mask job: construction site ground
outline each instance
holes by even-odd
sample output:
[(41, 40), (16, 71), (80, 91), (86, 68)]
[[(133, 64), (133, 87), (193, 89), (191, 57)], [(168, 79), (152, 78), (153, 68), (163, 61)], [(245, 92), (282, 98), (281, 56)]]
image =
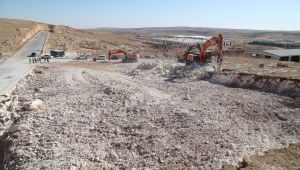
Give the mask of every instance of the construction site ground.
[(235, 71), (239, 72), (248, 73), (259, 75), (262, 75), (278, 77), (282, 77), (290, 79), (299, 79), (300, 81), (300, 64), (295, 62), (289, 62), (273, 60), (268, 59), (258, 58), (239, 56), (225, 56), (224, 59), (223, 65), (223, 69)]
[[(36, 66), (34, 73), (26, 78), (24, 84), (17, 87), (12, 95), (18, 98), (17, 110), (13, 125), (5, 132), (1, 139), (1, 153), (0, 158), (2, 166), (8, 169), (119, 169), (133, 168), (142, 169), (220, 169), (226, 164), (225, 168), (274, 169), (299, 169), (299, 152), (294, 153), (295, 149), (278, 150), (282, 155), (281, 160), (286, 158), (290, 161), (280, 161), (272, 162), (276, 157), (277, 150), (274, 150), (274, 157), (257, 157), (271, 149), (285, 148), (294, 143), (299, 143), (300, 121), (299, 99), (261, 91), (242, 88), (233, 88), (203, 80), (195, 79), (191, 76), (177, 79), (173, 74), (174, 69), (183, 66), (174, 61), (153, 59), (130, 64), (93, 62), (83, 61), (63, 63), (44, 64)], [(28, 111), (22, 109), (24, 103), (40, 98), (43, 102), (43, 106), (40, 110)], [(207, 70), (200, 69), (196, 74), (201, 74)], [(299, 144), (291, 146), (299, 150)]]

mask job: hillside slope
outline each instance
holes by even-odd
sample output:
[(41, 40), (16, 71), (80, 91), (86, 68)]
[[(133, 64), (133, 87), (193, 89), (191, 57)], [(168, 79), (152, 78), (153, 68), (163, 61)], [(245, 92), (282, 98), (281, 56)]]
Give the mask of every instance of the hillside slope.
[(48, 24), (40, 23), (32, 21), (17, 20), (13, 19), (0, 18), (0, 23), (1, 27), (0, 32), (0, 61), (4, 61), (7, 58), (11, 56), (25, 43), (40, 31), (43, 30), (48, 30)]
[(123, 35), (117, 35), (112, 33), (108, 31), (96, 31), (82, 30), (69, 27), (65, 26), (56, 26), (53, 33), (50, 33), (49, 39), (47, 43), (47, 48), (46, 53), (50, 49), (64, 49), (68, 51), (77, 52), (78, 54), (97, 55), (101, 53), (106, 53), (110, 50), (114, 50), (121, 49), (131, 52), (140, 51), (145, 51), (149, 50), (150, 46), (127, 36)]
[(27, 33), (35, 27), (38, 23), (30, 21), (16, 20), (12, 19), (0, 18), (0, 23), (1, 27), (0, 32), (0, 54), (1, 52), (0, 59), (4, 58), (13, 54), (20, 47), (20, 43)]
[[(129, 52), (143, 52), (151, 50), (151, 45), (140, 42), (133, 38), (131, 38), (125, 35), (117, 35), (109, 31), (103, 31), (83, 30), (60, 25), (54, 27), (54, 32), (50, 32), (44, 51), (46, 53), (50, 53), (50, 49), (65, 49), (66, 51), (75, 52), (78, 54), (97, 55), (102, 54), (106, 54), (110, 50), (114, 50), (121, 49), (125, 50)], [(0, 62), (2, 62), (6, 59), (14, 54), (20, 47), (39, 31), (49, 29), (49, 25), (47, 24), (30, 21), (12, 19), (0, 18)]]

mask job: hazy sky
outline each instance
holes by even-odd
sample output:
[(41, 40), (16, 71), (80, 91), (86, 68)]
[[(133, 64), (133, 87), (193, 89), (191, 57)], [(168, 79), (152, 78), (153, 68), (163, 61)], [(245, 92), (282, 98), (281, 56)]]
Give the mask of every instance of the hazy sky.
[(226, 28), (262, 29), (269, 30), (300, 30), (300, 0), (208, 0), (0, 0), (0, 18), (13, 18), (39, 21), (49, 23), (65, 25), (81, 28), (110, 27), (154, 27), (177, 26), (207, 27)]

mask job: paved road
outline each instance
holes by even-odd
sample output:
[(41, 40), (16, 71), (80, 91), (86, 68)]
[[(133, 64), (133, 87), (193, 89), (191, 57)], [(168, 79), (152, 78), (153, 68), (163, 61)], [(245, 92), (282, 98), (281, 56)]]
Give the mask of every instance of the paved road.
[(32, 65), (29, 64), (29, 59), (27, 56), (34, 52), (39, 55), (43, 46), (48, 34), (48, 31), (41, 31), (21, 48), (14, 56), (10, 58), (5, 62), (1, 64), (0, 65), (0, 95), (6, 94), (16, 85), (18, 81), (24, 77), (32, 68)]

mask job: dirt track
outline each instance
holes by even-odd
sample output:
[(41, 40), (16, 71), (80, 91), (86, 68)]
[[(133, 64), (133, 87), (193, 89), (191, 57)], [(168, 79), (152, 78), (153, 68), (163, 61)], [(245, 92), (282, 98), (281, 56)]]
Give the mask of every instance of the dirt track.
[(41, 99), (44, 103), (44, 108), (35, 112), (24, 111), (20, 112), (21, 117), (16, 122), (15, 128), (4, 135), (3, 145), (7, 148), (4, 161), (6, 169), (72, 169), (81, 168), (86, 169), (113, 168), (140, 168), (144, 167), (166, 169), (198, 168), (203, 169), (218, 169), (227, 163), (236, 165), (245, 157), (271, 149), (284, 147), (299, 140), (300, 125), (299, 120), (296, 116), (298, 101), (290, 98), (251, 90), (225, 87), (221, 85), (212, 84), (206, 81), (186, 81), (175, 83), (165, 81), (167, 77), (162, 77), (148, 70), (141, 70), (139, 75), (133, 76), (126, 74), (127, 65), (121, 64), (116, 64), (110, 68), (103, 64), (90, 64), (71, 63), (54, 65), (38, 68), (43, 71), (29, 80), (25, 87), (17, 89), (16, 93), (24, 100)]

